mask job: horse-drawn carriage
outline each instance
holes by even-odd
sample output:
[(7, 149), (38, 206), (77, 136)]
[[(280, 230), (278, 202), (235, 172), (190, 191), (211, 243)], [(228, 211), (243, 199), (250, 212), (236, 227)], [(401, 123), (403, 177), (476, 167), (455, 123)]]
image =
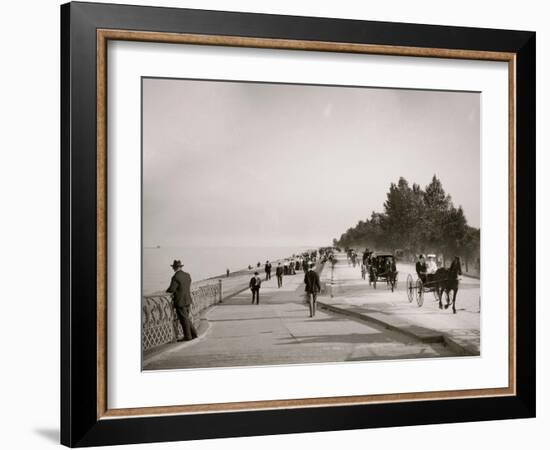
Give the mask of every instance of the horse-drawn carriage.
[(439, 280), (433, 278), (435, 274), (426, 274), (423, 282), (423, 279), (419, 277), (414, 281), (411, 274), (408, 274), (406, 284), (407, 294), (409, 302), (412, 302), (415, 298), (419, 307), (423, 306), (424, 298), (424, 293), (432, 292), (436, 301), (439, 301)]
[(380, 280), (386, 281), (386, 285), (390, 286), (392, 293), (396, 287), (398, 273), (396, 269), (395, 258), (393, 254), (378, 254), (369, 257), (367, 265), (369, 277), (369, 284), (372, 284), (376, 288), (377, 281)]
[[(442, 300), (443, 294), (446, 294), (447, 301), (445, 309), (452, 305), (453, 313), (456, 313), (455, 303), (459, 285), (459, 275), (462, 275), (461, 264), (459, 257), (455, 257), (449, 268), (441, 267), (437, 269), (434, 273), (428, 273), (424, 271), (417, 273), (418, 277), (415, 281), (410, 273), (407, 277), (406, 286), (408, 299), (411, 303), (415, 298), (419, 308), (423, 305), (425, 293), (432, 292), (435, 298), (439, 303), (439, 308), (443, 309)], [(449, 295), (450, 291), (453, 291), (453, 295), (452, 302)]]

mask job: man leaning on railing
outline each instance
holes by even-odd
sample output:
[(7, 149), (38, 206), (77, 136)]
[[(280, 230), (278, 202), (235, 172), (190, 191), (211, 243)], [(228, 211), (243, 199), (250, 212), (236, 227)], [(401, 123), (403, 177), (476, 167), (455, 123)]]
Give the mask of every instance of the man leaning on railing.
[(190, 317), (190, 312), (193, 301), (190, 290), (191, 284), (191, 276), (182, 270), (183, 265), (180, 260), (175, 260), (171, 266), (175, 272), (171, 280), (171, 282), (166, 292), (173, 294), (173, 301), (177, 316), (181, 324), (183, 330), (184, 336), (183, 340), (189, 341), (197, 337), (197, 332)]

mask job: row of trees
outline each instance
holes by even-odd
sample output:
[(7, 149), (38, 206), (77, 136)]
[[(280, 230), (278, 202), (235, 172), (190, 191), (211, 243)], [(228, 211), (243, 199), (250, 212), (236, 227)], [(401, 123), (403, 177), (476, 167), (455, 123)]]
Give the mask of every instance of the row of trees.
[(384, 213), (372, 212), (371, 217), (361, 221), (354, 227), (349, 229), (338, 239), (333, 239), (333, 245), (341, 247), (366, 247), (391, 251), (398, 249), (411, 255), (421, 253), (437, 253), (449, 257), (459, 255), (466, 261), (476, 259), (479, 255), (480, 229), (469, 226), (461, 206), (456, 208), (453, 204), (450, 196), (445, 193), (441, 181), (434, 175), (430, 183), (424, 190), (415, 182), (411, 187), (405, 178), (401, 177), (397, 183), (391, 183), (384, 206)]

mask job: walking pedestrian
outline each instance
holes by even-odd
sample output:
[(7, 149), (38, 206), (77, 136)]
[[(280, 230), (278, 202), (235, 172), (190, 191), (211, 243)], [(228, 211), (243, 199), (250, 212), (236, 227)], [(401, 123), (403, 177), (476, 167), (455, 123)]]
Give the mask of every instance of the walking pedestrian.
[(191, 282), (191, 278), (190, 274), (182, 270), (183, 265), (180, 260), (174, 260), (171, 266), (175, 273), (172, 277), (170, 285), (166, 291), (173, 294), (172, 298), (177, 317), (181, 325), (184, 334), (183, 339), (178, 339), (178, 341), (186, 340), (187, 341), (191, 340), (197, 337), (197, 332), (189, 315), (193, 301), (190, 290)]
[(276, 274), (278, 286), (278, 288), (281, 288), (283, 284), (283, 267), (282, 267), (280, 262), (279, 262), (276, 269)]
[(305, 275), (304, 280), (305, 286), (305, 290), (308, 295), (309, 301), (310, 317), (314, 317), (316, 310), (316, 304), (317, 294), (321, 291), (320, 279), (318, 273), (314, 269), (313, 263), (311, 263), (308, 270)]
[(271, 273), (272, 265), (269, 260), (267, 260), (265, 266), (266, 280), (270, 280), (271, 278)]
[(258, 272), (255, 272), (253, 277), (250, 279), (249, 286), (252, 293), (252, 304), (259, 304), (259, 294), (261, 283), (261, 279)]

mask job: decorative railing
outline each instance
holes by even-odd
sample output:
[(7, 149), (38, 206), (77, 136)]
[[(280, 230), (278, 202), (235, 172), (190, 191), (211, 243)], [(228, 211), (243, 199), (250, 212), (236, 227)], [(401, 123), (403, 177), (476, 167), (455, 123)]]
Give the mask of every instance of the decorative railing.
[[(182, 328), (177, 318), (173, 304), (171, 294), (165, 293), (154, 293), (156, 294), (146, 295), (142, 298), (142, 350), (146, 351), (163, 344), (174, 342), (178, 339), (183, 336)], [(192, 287), (191, 294), (193, 299), (193, 303), (190, 310), (190, 318), (197, 329), (200, 321), (201, 313), (213, 304), (221, 302), (222, 296), (222, 283), (220, 279), (218, 282)]]

